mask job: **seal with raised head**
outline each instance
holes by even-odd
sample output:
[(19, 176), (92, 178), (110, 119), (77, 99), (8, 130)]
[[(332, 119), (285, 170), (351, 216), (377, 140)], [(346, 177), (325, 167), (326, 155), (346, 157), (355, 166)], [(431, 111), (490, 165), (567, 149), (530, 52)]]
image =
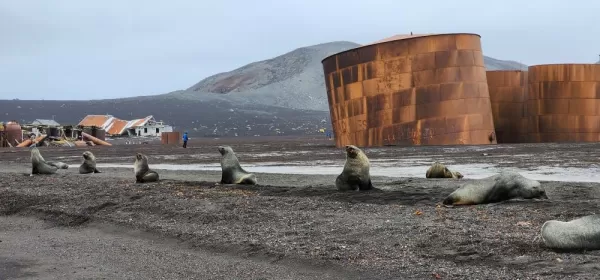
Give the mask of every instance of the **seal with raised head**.
[(31, 150), (31, 158), (30, 156), (32, 166), (32, 170), (30, 175), (37, 174), (52, 174), (56, 173), (59, 168), (57, 166), (50, 164), (48, 164), (42, 156), (38, 148), (36, 147), (32, 147)]
[(101, 173), (96, 167), (96, 157), (89, 151), (85, 151), (82, 156), (83, 156), (84, 160), (82, 164), (80, 165), (79, 169), (79, 173), (82, 174), (97, 173)]
[(555, 220), (546, 221), (541, 228), (541, 233), (542, 239), (546, 247), (553, 249), (564, 250), (596, 250), (600, 249), (600, 215), (598, 214), (580, 217), (567, 222)]
[(238, 159), (235, 154), (233, 150), (230, 146), (219, 146), (218, 150), (222, 156), (220, 162), (222, 170), (222, 177), (220, 183), (223, 184), (246, 184), (253, 185), (257, 184), (257, 180), (255, 175), (244, 170), (240, 165)]
[(426, 172), (426, 178), (450, 178), (459, 179), (463, 178), (463, 175), (459, 172), (455, 171), (451, 171), (443, 164), (439, 162), (434, 162), (429, 168)]
[(335, 183), (336, 186), (339, 191), (359, 190), (364, 191), (373, 189), (373, 187), (370, 176), (370, 163), (368, 158), (361, 149), (353, 145), (345, 145), (346, 157), (346, 161), (342, 173), (337, 176)]
[(159, 176), (157, 172), (149, 169), (147, 157), (141, 153), (136, 153), (136, 159), (134, 165), (134, 171), (136, 179), (136, 182), (140, 183), (155, 182), (159, 180)]
[(443, 202), (444, 205), (469, 205), (493, 203), (504, 201), (515, 198), (534, 199), (532, 198), (544, 199), (548, 198), (544, 189), (538, 181), (528, 179), (516, 172), (510, 171), (504, 171), (499, 174), (473, 181), (462, 186), (450, 194)]

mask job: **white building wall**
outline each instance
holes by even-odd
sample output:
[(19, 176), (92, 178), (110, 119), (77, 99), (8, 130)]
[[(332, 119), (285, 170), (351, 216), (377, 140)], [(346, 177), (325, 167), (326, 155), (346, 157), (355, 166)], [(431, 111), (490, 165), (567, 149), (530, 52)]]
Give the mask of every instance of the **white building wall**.
[(158, 137), (160, 136), (162, 132), (172, 132), (173, 130), (172, 126), (164, 125), (158, 125), (152, 124), (154, 125), (147, 125), (139, 127), (136, 127), (135, 131), (137, 136), (154, 136)]

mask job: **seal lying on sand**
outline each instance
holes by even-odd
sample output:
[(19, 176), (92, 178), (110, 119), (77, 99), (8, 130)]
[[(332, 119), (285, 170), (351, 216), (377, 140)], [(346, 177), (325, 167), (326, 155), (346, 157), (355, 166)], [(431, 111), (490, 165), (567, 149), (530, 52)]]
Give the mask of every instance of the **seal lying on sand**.
[(80, 165), (79, 169), (79, 173), (82, 174), (97, 173), (101, 173), (96, 167), (96, 159), (94, 155), (89, 151), (85, 151), (82, 156), (83, 156), (84, 160), (82, 164)]
[(136, 159), (134, 165), (134, 170), (136, 178), (136, 182), (141, 183), (151, 182), (155, 182), (159, 180), (159, 176), (157, 172), (149, 169), (147, 157), (141, 153), (136, 153)]
[(463, 178), (463, 176), (460, 172), (454, 171), (450, 171), (445, 165), (440, 163), (441, 162), (434, 162), (427, 171), (426, 174), (426, 178), (453, 178), (458, 179)]
[(37, 147), (33, 147), (32, 149), (31, 147), (31, 158), (30, 156), (32, 166), (32, 170), (30, 175), (37, 174), (54, 174), (59, 169), (56, 165), (50, 164), (44, 160), (38, 148)]
[(541, 228), (541, 235), (544, 243), (548, 248), (563, 250), (596, 250), (600, 249), (600, 214), (585, 216), (566, 222), (555, 220), (546, 221)]
[(368, 158), (361, 149), (353, 145), (345, 145), (346, 155), (346, 161), (342, 173), (337, 176), (335, 184), (339, 191), (360, 190), (362, 191), (374, 189), (370, 177), (370, 163)]
[(443, 202), (444, 205), (469, 205), (499, 202), (515, 198), (520, 198), (531, 199), (535, 198), (548, 199), (545, 191), (539, 182), (528, 179), (515, 172), (509, 171), (504, 171), (499, 174), (468, 183), (462, 186), (450, 194)]
[(222, 177), (220, 183), (223, 184), (246, 184), (253, 185), (257, 184), (257, 180), (255, 175), (244, 170), (240, 165), (238, 159), (235, 154), (233, 150), (230, 146), (219, 146), (218, 149), (222, 156), (220, 161), (222, 169)]

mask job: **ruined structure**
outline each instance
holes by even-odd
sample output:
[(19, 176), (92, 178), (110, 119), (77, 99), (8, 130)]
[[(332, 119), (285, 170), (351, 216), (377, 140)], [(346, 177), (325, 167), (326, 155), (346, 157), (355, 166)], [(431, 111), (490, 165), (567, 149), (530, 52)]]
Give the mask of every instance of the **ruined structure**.
[(528, 85), (528, 75), (527, 71), (513, 70), (498, 70), (496, 71), (487, 71), (487, 79), (495, 129), (498, 143), (518, 143), (527, 142), (529, 133), (528, 122), (526, 115), (526, 110), (525, 101), (527, 97)]
[(409, 145), (495, 144), (496, 141), (483, 57), (479, 34), (455, 34), (402, 35), (389, 38), (367, 45), (352, 49), (327, 57), (322, 61), (332, 124), (335, 135), (335, 142), (338, 147), (350, 144), (360, 146)]
[(526, 111), (529, 123), (530, 141), (535, 142), (585, 142), (600, 141), (600, 64), (551, 64), (530, 66), (528, 70), (529, 87)]

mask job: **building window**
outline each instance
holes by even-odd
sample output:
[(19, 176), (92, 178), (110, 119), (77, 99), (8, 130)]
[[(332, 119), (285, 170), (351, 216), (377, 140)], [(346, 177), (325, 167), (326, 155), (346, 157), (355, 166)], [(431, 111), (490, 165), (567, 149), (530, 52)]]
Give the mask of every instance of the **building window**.
[(156, 128), (156, 133), (158, 134), (160, 132), (159, 128)]
[(146, 135), (147, 132), (147, 128), (144, 128), (144, 132)]

